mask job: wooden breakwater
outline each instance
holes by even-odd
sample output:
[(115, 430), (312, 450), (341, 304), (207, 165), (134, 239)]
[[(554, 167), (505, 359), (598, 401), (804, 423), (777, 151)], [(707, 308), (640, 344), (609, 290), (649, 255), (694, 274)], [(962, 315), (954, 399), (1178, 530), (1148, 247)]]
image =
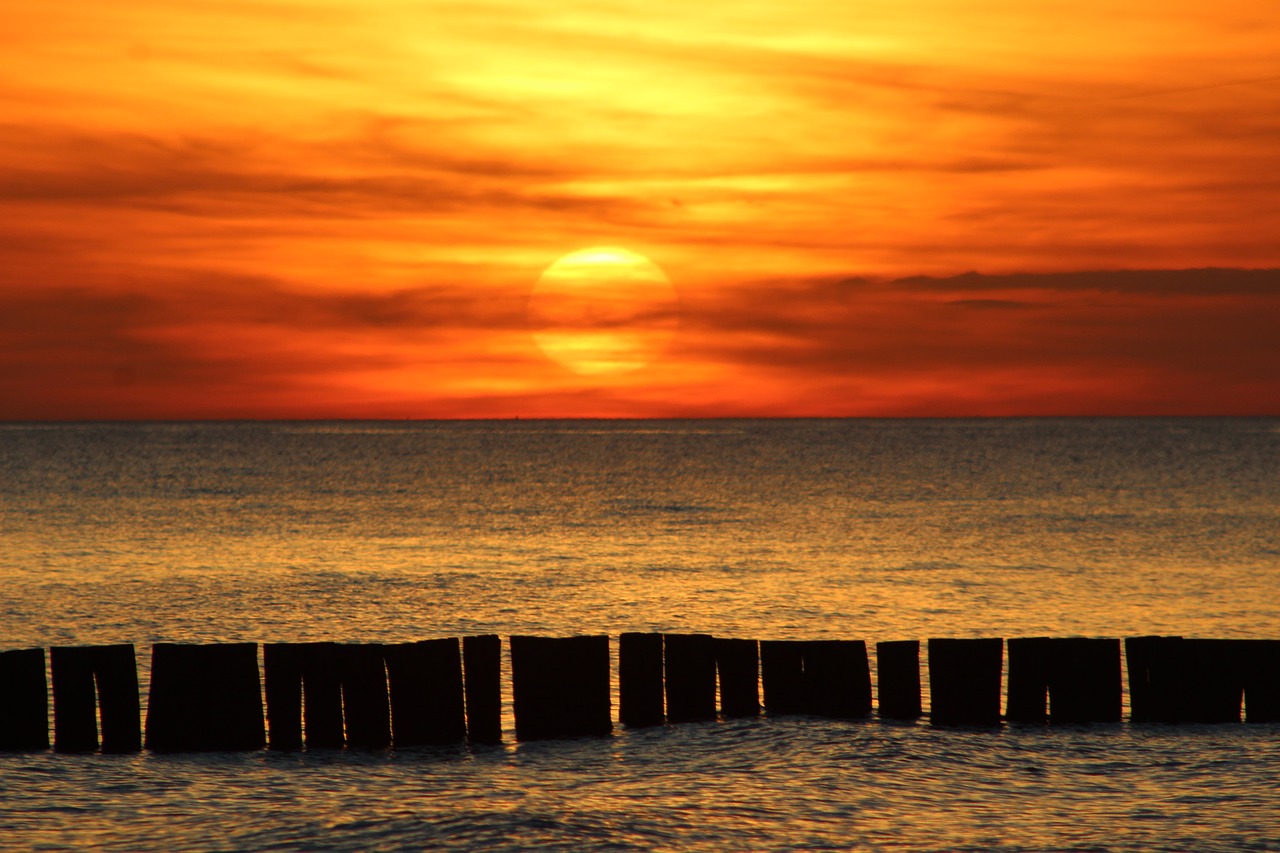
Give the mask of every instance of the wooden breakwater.
[[(144, 737), (134, 645), (129, 644), (50, 648), (0, 652), (0, 751), (49, 749), (49, 698), (52, 692), (53, 749), (68, 752), (172, 752), (343, 747), (373, 749), (463, 742), (496, 743), (502, 741), (502, 650), (499, 636), (485, 635), (392, 644), (272, 643), (258, 644), (157, 644), (151, 648), (151, 677)], [(1167, 637), (1110, 638), (931, 639), (927, 643), (930, 723), (942, 727), (1121, 722), (1123, 710), (1122, 653), (1127, 664), (1130, 723), (1241, 723), (1269, 723), (1280, 722), (1280, 641), (1188, 639)], [(619, 723), (639, 727), (759, 715), (914, 720), (923, 717), (920, 642), (913, 640), (876, 643), (877, 696), (874, 706), (869, 649), (861, 640), (757, 641), (692, 634), (625, 633), (618, 640)], [(561, 638), (510, 636), (511, 702), (517, 740), (610, 735), (612, 729), (610, 638), (596, 635)]]

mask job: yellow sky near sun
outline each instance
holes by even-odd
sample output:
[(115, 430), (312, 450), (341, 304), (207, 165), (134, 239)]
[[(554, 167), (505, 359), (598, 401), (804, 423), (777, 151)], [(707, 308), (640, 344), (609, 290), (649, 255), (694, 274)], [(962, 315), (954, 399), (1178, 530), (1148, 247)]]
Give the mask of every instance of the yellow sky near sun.
[[(589, 388), (543, 359), (522, 326), (523, 301), (542, 270), (561, 254), (590, 245), (621, 245), (650, 257), (676, 280), (688, 310), (720, 312), (772, 281), (867, 275), (1280, 265), (1280, 64), (1280, 19), (1271, 0), (1028, 3), (1002, 0), (867, 0), (863, 2), (369, 2), (365, 0), (223, 0), (24, 3), (1, 0), (0, 142), (0, 292), (76, 287), (96, 293), (140, 292), (169, 308), (102, 345), (127, 365), (179, 346), (215, 382), (254, 371), (218, 354), (228, 340), (263, 364), (298, 366), (276, 385), (241, 381), (246, 399), (346, 401), (344, 411), (410, 405), (415, 388), (489, 412), (492, 399)], [(618, 382), (630, 404), (596, 398), (601, 412), (644, 411), (657, 400), (705, 399), (707, 388), (742, 379), (737, 346), (689, 336), (680, 360)], [(393, 300), (360, 321), (298, 326), (274, 318), (264, 292), (332, 294), (335, 316), (362, 292)], [(801, 384), (792, 377), (750, 392), (785, 409)], [(776, 344), (779, 332), (765, 325), (735, 332), (758, 348)], [(409, 299), (416, 327), (381, 315)], [(114, 395), (159, 394), (142, 379)]]

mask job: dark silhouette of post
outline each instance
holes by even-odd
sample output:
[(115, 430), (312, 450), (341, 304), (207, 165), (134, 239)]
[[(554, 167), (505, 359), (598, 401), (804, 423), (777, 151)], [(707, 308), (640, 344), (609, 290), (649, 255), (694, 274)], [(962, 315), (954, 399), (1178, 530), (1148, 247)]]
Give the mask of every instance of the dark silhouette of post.
[(1178, 723), (1184, 693), (1181, 650), (1182, 638), (1177, 636), (1143, 636), (1125, 638), (1125, 651), (1129, 676), (1131, 720), (1136, 723)]
[(596, 736), (608, 735), (612, 730), (609, 684), (610, 671), (609, 638), (604, 635), (559, 638), (516, 636), (510, 637), (514, 713), (517, 739), (526, 740)]
[(727, 717), (747, 717), (758, 716), (761, 708), (759, 690), (759, 654), (757, 640), (716, 638), (714, 642), (715, 659), (718, 676), (721, 715)]
[(390, 715), (387, 678), (382, 644), (340, 644), (338, 659), (346, 742), (348, 747), (364, 749), (386, 749), (391, 743)]
[(1052, 652), (1049, 686), (1049, 720), (1051, 724), (1080, 724), (1118, 722), (1122, 719), (1122, 685), (1120, 643), (1118, 639), (1098, 638), (1054, 638), (1049, 645)]
[(266, 714), (270, 748), (274, 750), (300, 750), (303, 745), (302, 720), (302, 686), (305, 649), (298, 644), (280, 643), (268, 643), (263, 646), (264, 687), (266, 700)]
[(101, 748), (104, 753), (137, 752), (141, 747), (140, 705), (134, 648), (132, 644), (102, 646), (52, 647), (50, 653), (54, 708), (55, 749), (62, 751), (93, 751), (98, 748), (98, 718), (101, 720)]
[(1248, 663), (1246, 641), (1209, 639), (1184, 639), (1180, 645), (1181, 666), (1186, 678), (1176, 715), (1179, 722), (1196, 723), (1240, 723)]
[(312, 642), (308, 643), (268, 643), (263, 648), (269, 745), (272, 749), (293, 750), (302, 748), (304, 729), (307, 748), (341, 748), (345, 741), (342, 706), (342, 654), (336, 642)]
[(463, 637), (464, 682), (468, 740), (474, 743), (492, 744), (501, 742), (501, 645), (498, 635), (479, 635)]
[(716, 670), (714, 637), (706, 634), (664, 634), (664, 658), (667, 718), (670, 723), (693, 722), (716, 719)]
[(914, 640), (878, 642), (876, 646), (877, 654), (878, 714), (885, 719), (917, 720), (922, 714), (921, 683), (919, 661), (919, 640)]
[(1246, 719), (1247, 723), (1271, 723), (1280, 722), (1280, 640), (1249, 640), (1244, 651), (1246, 658), (1244, 681)]
[(304, 648), (303, 693), (303, 722), (307, 749), (323, 748), (340, 749), (345, 745), (342, 706), (342, 683), (343, 657), (338, 643), (324, 641), (301, 644)]
[(1020, 638), (1008, 640), (1009, 676), (1006, 716), (1010, 722), (1049, 722), (1053, 724), (1083, 724), (1120, 721), (1122, 713), (1122, 687), (1119, 640), (1112, 639), (1076, 638)]
[(1009, 722), (1020, 723), (1044, 723), (1048, 721), (1048, 694), (1053, 664), (1053, 641), (1046, 637), (1012, 638), (1007, 641), (1008, 653), (1008, 681), (1006, 703), (1006, 717)]
[(1003, 639), (997, 638), (977, 639), (930, 639), (928, 643), (931, 701), (931, 724), (941, 726), (996, 726), (1000, 724)]
[(45, 657), (43, 648), (0, 651), (0, 751), (24, 751), (49, 749), (48, 717), (48, 702)]
[(265, 732), (256, 643), (189, 645), (158, 643), (152, 647), (151, 681), (146, 724), (146, 748), (159, 752), (256, 750), (265, 747)]
[(819, 716), (844, 719), (863, 717), (870, 714), (872, 705), (869, 662), (865, 642), (860, 640), (813, 640), (802, 643), (802, 655), (807, 697), (807, 713)]
[(398, 644), (383, 645), (383, 652), (389, 684), (392, 740), (396, 747), (463, 742), (466, 737), (466, 729), (460, 642), (456, 637)]
[(641, 727), (661, 725), (664, 719), (663, 636), (659, 633), (623, 633), (619, 640), (619, 680), (620, 722), (629, 727)]
[(807, 713), (809, 700), (807, 685), (804, 675), (804, 664), (803, 641), (775, 640), (764, 640), (759, 643), (761, 671), (761, 680), (765, 709), (770, 716)]

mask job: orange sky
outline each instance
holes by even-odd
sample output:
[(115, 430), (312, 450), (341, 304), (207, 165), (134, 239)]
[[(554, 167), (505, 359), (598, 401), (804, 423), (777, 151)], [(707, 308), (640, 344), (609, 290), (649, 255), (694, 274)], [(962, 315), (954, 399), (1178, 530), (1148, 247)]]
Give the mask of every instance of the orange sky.
[[(1280, 211), (1280, 21), (1273, 0), (1041, 0), (680, 1), (384, 2), (377, 0), (68, 0), (46, 5), (0, 1), (0, 419), (813, 415), (1280, 414), (1280, 272)], [(527, 326), (527, 300), (542, 270), (566, 252), (615, 245), (649, 256), (679, 291), (679, 329), (662, 358), (627, 374), (582, 376), (543, 356)], [(1091, 277), (1093, 270), (1165, 271)]]

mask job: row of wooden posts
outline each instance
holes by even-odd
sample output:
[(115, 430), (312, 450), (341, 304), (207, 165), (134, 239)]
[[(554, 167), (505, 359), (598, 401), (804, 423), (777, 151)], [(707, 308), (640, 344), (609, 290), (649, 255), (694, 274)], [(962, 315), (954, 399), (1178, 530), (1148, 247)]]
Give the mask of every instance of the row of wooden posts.
[[(459, 742), (501, 742), (501, 640), (495, 634), (394, 644), (272, 643), (263, 645), (260, 682), (257, 643), (195, 645), (160, 643), (152, 647), (151, 684), (143, 743), (134, 645), (52, 647), (49, 657), (53, 699), (53, 747), (58, 751), (165, 752), (352, 747), (373, 749)], [(863, 640), (757, 641), (688, 634), (626, 633), (619, 638), (619, 721), (630, 728), (754, 715), (802, 714), (853, 720), (873, 713), (869, 657)], [(929, 639), (930, 722), (944, 726), (997, 726), (1003, 719), (1016, 723), (1086, 724), (1122, 720), (1121, 642), (1117, 639), (1027, 638), (1008, 640), (1008, 688), (1001, 714), (1004, 639)], [(1137, 637), (1124, 640), (1132, 723), (1239, 723), (1245, 706), (1248, 722), (1280, 722), (1280, 641)], [(610, 640), (599, 635), (562, 638), (510, 636), (514, 729), (519, 740), (609, 735), (612, 731)], [(48, 749), (49, 745), (45, 649), (0, 652), (0, 750)], [(912, 721), (923, 716), (918, 640), (876, 643), (878, 717)]]

